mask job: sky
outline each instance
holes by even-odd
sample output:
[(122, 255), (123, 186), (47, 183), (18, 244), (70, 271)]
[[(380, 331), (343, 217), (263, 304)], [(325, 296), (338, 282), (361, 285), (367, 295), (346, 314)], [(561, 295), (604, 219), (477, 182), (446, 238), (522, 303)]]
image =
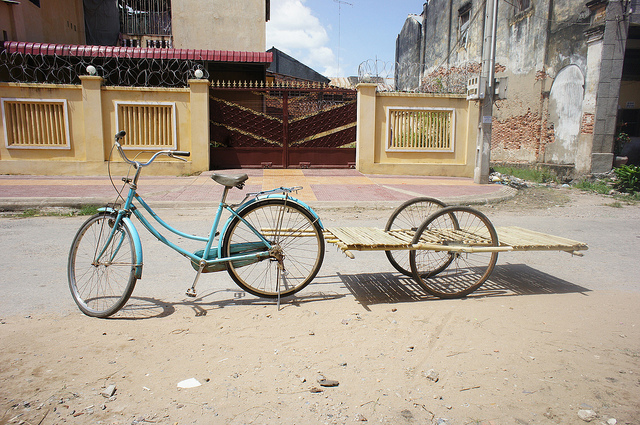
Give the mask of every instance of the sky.
[(370, 61), (365, 65), (373, 75), (373, 61), (378, 60), (378, 75), (383, 76), (392, 76), (395, 57), (395, 42), (409, 14), (420, 14), (425, 0), (338, 0), (278, 0), (271, 0), (271, 19), (267, 24), (267, 50), (274, 47), (284, 52), (329, 78), (357, 76), (360, 63)]

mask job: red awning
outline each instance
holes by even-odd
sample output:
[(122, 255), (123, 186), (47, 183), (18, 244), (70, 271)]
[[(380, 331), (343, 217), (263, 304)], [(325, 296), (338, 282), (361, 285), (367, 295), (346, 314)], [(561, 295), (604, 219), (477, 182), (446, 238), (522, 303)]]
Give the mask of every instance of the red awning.
[(5, 41), (4, 48), (8, 53), (17, 53), (39, 55), (75, 56), (84, 57), (107, 57), (161, 59), (186, 59), (202, 61), (239, 63), (263, 63), (267, 64), (272, 62), (272, 52), (251, 52), (190, 49), (175, 49), (103, 46), (75, 45), (27, 42)]

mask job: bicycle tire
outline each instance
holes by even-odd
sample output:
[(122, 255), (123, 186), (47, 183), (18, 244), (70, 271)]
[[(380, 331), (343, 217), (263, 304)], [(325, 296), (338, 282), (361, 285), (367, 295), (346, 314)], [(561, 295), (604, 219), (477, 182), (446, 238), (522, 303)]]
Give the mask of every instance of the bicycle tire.
[(130, 230), (121, 222), (115, 234), (99, 263), (95, 261), (95, 257), (102, 250), (115, 222), (115, 216), (107, 213), (100, 213), (89, 218), (80, 228), (75, 236), (70, 249), (68, 263), (68, 278), (70, 291), (75, 302), (82, 312), (88, 316), (104, 318), (112, 315), (121, 309), (126, 303), (131, 295), (136, 283), (135, 268), (137, 258)]
[[(401, 229), (416, 231), (421, 224), (430, 216), (437, 211), (446, 207), (446, 204), (437, 199), (428, 197), (417, 197), (409, 200), (400, 205), (392, 214), (389, 218), (385, 226), (385, 231)], [(411, 277), (412, 273), (409, 260), (409, 253), (405, 250), (388, 250), (384, 252), (393, 267), (399, 272), (407, 276)], [(443, 270), (447, 267), (451, 260), (448, 255), (443, 255), (443, 264), (438, 268)], [(434, 274), (442, 270), (433, 270)]]
[[(440, 298), (458, 298), (463, 297), (479, 288), (486, 280), (493, 270), (497, 261), (498, 252), (459, 252), (443, 251), (452, 256), (452, 260), (445, 270), (436, 275), (423, 271), (431, 268), (429, 264), (435, 251), (427, 250), (415, 250), (410, 253), (410, 262), (414, 278), (418, 284), (431, 294)], [(449, 207), (441, 210), (426, 220), (417, 231), (412, 242), (416, 244), (422, 241), (433, 242), (434, 233), (440, 235), (439, 243), (454, 246), (471, 246), (494, 247), (499, 246), (497, 234), (494, 227), (487, 217), (478, 211), (468, 207)]]
[[(246, 262), (227, 262), (227, 271), (236, 284), (247, 292), (260, 297), (269, 298), (277, 297), (279, 288), (281, 297), (290, 296), (306, 287), (318, 273), (324, 257), (324, 237), (318, 220), (304, 207), (289, 200), (281, 199), (267, 199), (256, 202), (240, 212), (240, 216), (262, 234), (274, 246), (269, 257), (258, 261)], [(236, 216), (231, 222), (224, 236), (222, 249), (225, 257), (232, 256), (232, 246), (260, 246), (259, 238)], [(285, 273), (280, 273), (280, 267), (284, 268)]]

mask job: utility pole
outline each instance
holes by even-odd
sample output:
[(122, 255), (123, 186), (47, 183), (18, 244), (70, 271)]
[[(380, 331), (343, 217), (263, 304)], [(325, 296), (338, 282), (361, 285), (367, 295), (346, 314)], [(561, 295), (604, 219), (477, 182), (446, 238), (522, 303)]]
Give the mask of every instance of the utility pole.
[(495, 92), (495, 66), (498, 0), (487, 0), (484, 27), (484, 36), (482, 54), (483, 58), (482, 67), (482, 76), (480, 84), (485, 86), (479, 88), (480, 91), (484, 90), (484, 96), (481, 101), (479, 129), (476, 156), (476, 166), (474, 170), (474, 183), (489, 184), (490, 154), (492, 129), (493, 107)]
[(340, 77), (340, 53), (341, 45), (340, 47), (341, 33), (341, 22), (340, 24), (341, 18), (341, 8), (342, 4), (353, 6), (353, 4), (340, 0), (332, 0), (337, 3), (338, 3), (339, 7), (339, 15), (338, 36), (338, 64), (337, 69), (338, 67), (338, 73), (337, 77)]

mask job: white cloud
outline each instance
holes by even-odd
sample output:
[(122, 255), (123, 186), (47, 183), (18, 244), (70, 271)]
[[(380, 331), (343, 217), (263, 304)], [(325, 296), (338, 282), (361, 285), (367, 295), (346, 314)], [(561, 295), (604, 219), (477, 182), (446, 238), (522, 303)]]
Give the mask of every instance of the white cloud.
[(336, 59), (332, 50), (328, 47), (329, 37), (325, 28), (314, 14), (311, 9), (304, 5), (306, 0), (271, 0), (271, 19), (267, 24), (267, 49), (274, 47), (290, 55), (301, 62), (326, 76), (333, 76), (336, 71)]

